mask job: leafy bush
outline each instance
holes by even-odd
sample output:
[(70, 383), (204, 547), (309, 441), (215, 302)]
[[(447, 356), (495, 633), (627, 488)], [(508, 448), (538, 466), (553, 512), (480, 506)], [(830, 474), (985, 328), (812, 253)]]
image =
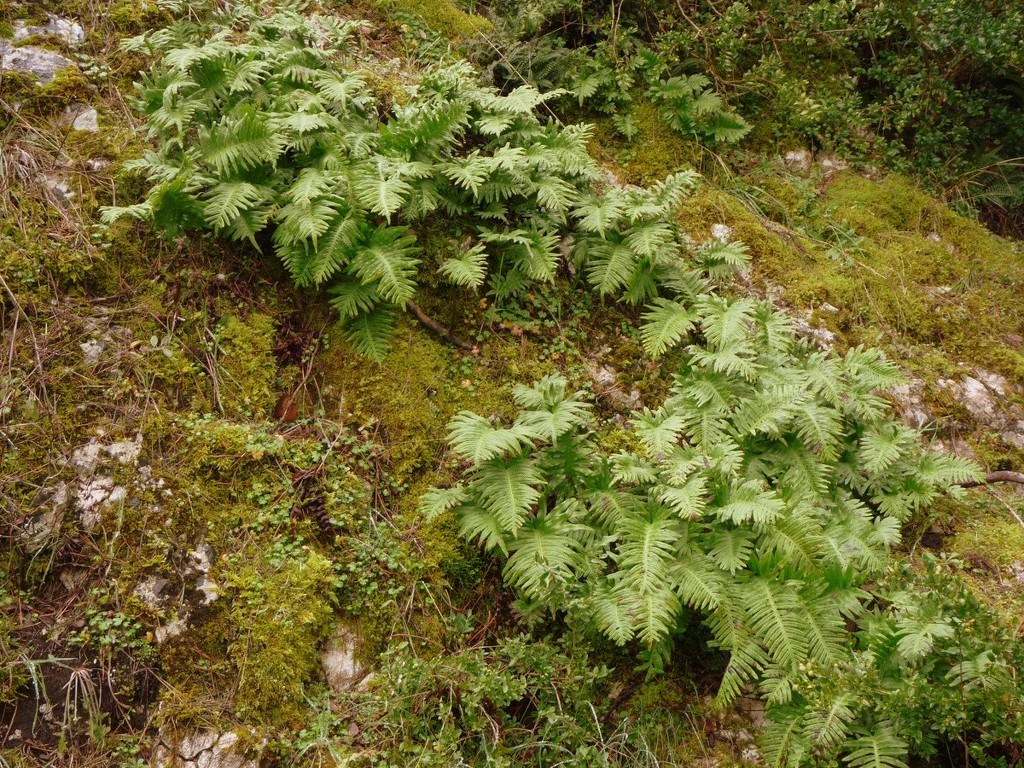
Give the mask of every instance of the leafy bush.
[(1024, 665), (1024, 645), (953, 572), (957, 561), (926, 557), (924, 574), (905, 566), (892, 568), (875, 588), (877, 604), (862, 618), (853, 645), (831, 668), (805, 666), (794, 683), (791, 697), (770, 711), (771, 722), (761, 742), (769, 765), (817, 764), (843, 755), (850, 766), (903, 765), (908, 753), (930, 760), (942, 750), (954, 748), (967, 764), (992, 767), (1020, 761), (1024, 731), (1024, 687), (1014, 673)]
[[(601, 747), (601, 726), (596, 717), (601, 705), (596, 703), (606, 686), (609, 669), (592, 664), (580, 643), (569, 648), (551, 637), (539, 643), (526, 634), (499, 639), (494, 645), (465, 648), (433, 657), (412, 654), (404, 643), (395, 646), (383, 656), (380, 670), (362, 704), (370, 710), (366, 719), (380, 724), (378, 730), (365, 738), (382, 754), (376, 765), (450, 766), (455, 765), (611, 765)], [(629, 743), (618, 743), (616, 753), (628, 754)]]
[(766, 304), (705, 295), (689, 310), (666, 305), (649, 313), (645, 340), (650, 349), (672, 343), (698, 327), (705, 344), (691, 346), (670, 396), (659, 409), (637, 414), (633, 423), (639, 450), (606, 455), (589, 432), (588, 404), (555, 375), (514, 391), (521, 413), (505, 428), (463, 411), (451, 421), (450, 445), (472, 468), (465, 483), (428, 493), (421, 508), (430, 517), (454, 508), (463, 534), (506, 556), (504, 579), (522, 595), (524, 607), (566, 613), (571, 620), (590, 624), (620, 645), (638, 638), (647, 668), (657, 670), (671, 648), (672, 638), (694, 614), (703, 614), (717, 644), (732, 654), (719, 693), (724, 701), (736, 696), (744, 684), (763, 679), (770, 700), (786, 699), (796, 671), (809, 662), (828, 666), (843, 656), (846, 621), (860, 615), (868, 595), (859, 587), (886, 568), (889, 548), (900, 540), (900, 523), (949, 485), (975, 476), (977, 470), (962, 460), (921, 450), (914, 432), (894, 421), (875, 391), (898, 382), (897, 370), (876, 351), (855, 349), (840, 359), (796, 341), (789, 319)]
[[(565, 247), (599, 293), (615, 293), (636, 304), (656, 298), (660, 288), (693, 283), (693, 267), (681, 259), (685, 243), (671, 211), (697, 180), (693, 174), (677, 174), (648, 190), (612, 188), (587, 152), (588, 128), (541, 121), (535, 110), (553, 96), (524, 85), (505, 96), (477, 84), (475, 71), (466, 63), (430, 66), (414, 83), (379, 92), (370, 63), (360, 60), (352, 37), (360, 24), (286, 10), (262, 17), (255, 5), (244, 5), (201, 22), (187, 20), (134, 40), (130, 47), (164, 55), (138, 86), (138, 103), (159, 148), (132, 165), (155, 183), (144, 203), (106, 211), (108, 221), (127, 215), (151, 221), (171, 235), (187, 229), (203, 229), (256, 244), (263, 230), (270, 230), (274, 249), (298, 286), (327, 287), (357, 349), (372, 358), (383, 356), (394, 317), (415, 294), (419, 266), (414, 225), (436, 226), (437, 215), (470, 221), (478, 239), (442, 262), (439, 272), (448, 282), (475, 290), (487, 283), (498, 300), (520, 293), (530, 283), (554, 280)], [(739, 264), (742, 252), (720, 244), (700, 254), (704, 265)]]

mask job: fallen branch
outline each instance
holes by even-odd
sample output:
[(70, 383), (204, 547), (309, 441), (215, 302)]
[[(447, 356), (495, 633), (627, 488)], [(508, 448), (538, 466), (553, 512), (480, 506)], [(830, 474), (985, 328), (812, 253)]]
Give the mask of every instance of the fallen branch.
[(982, 480), (972, 480), (957, 484), (961, 487), (966, 488), (970, 488), (988, 485), (998, 483), (1015, 483), (1024, 485), (1024, 473), (1009, 471), (998, 471), (987, 474)]
[(430, 317), (413, 301), (409, 300), (406, 305), (408, 310), (413, 313), (419, 322), (426, 327), (461, 349), (472, 352), (476, 350), (475, 346), (455, 336), (446, 328)]

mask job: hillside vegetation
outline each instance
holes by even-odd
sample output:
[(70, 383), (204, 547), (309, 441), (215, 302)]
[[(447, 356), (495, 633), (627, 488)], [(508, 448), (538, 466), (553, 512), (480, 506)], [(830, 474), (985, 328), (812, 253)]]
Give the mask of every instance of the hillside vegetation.
[(1024, 399), (1024, 248), (1021, 244), (1024, 16), (1014, 4), (920, 0), (897, 4), (840, 0), (595, 4), (578, 0), (412, 1), (18, 0), (0, 11), (0, 767), (241, 768), (304, 766), (1024, 766)]

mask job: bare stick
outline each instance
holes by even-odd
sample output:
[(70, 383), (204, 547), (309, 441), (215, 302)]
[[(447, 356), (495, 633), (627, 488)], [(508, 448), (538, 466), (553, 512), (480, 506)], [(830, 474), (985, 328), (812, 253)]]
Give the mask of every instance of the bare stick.
[(408, 300), (406, 305), (409, 311), (413, 313), (419, 322), (428, 328), (449, 341), (456, 346), (467, 351), (474, 351), (477, 347), (455, 336), (446, 328), (430, 317), (412, 300)]
[(998, 483), (1014, 483), (1024, 485), (1024, 473), (1009, 471), (997, 471), (988, 474), (981, 480), (971, 480), (957, 484), (961, 487), (966, 488), (970, 488), (988, 485)]

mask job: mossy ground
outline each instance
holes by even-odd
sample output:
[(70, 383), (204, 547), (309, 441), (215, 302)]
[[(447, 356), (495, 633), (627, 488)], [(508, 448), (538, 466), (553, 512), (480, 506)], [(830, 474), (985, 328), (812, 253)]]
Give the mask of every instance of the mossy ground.
[[(653, 403), (666, 386), (666, 374), (643, 359), (636, 336), (637, 313), (581, 293), (568, 276), (504, 307), (426, 281), (420, 305), (478, 350), (462, 352), (405, 316), (384, 363), (370, 364), (353, 353), (321, 299), (294, 292), (268, 260), (251, 250), (196, 237), (167, 242), (140, 225), (95, 230), (99, 205), (138, 197), (140, 180), (95, 160), (124, 160), (143, 149), (120, 93), (141, 61), (116, 51), (116, 40), (160, 22), (162, 11), (126, 1), (89, 3), (22, 4), (17, 17), (33, 18), (48, 9), (80, 20), (89, 30), (87, 54), (106, 65), (106, 76), (67, 74), (43, 89), (12, 77), (0, 87), (21, 100), (33, 128), (0, 116), (0, 141), (29, 171), (0, 179), (0, 274), (7, 284), (0, 313), (0, 502), (14, 520), (38, 515), (43, 491), (78, 480), (68, 458), (92, 438), (107, 442), (143, 436), (139, 464), (155, 482), (141, 483), (134, 465), (110, 467), (112, 481), (131, 489), (126, 503), (108, 508), (93, 531), (83, 531), (72, 512), (43, 549), (28, 553), (12, 528), (0, 564), (10, 589), (0, 597), (0, 707), (34, 700), (28, 673), (65, 654), (101, 685), (128, 674), (127, 714), (103, 700), (103, 739), (89, 733), (87, 719), (73, 718), (50, 730), (38, 746), (0, 752), (9, 764), (131, 764), (160, 724), (222, 726), (243, 723), (297, 761), (296, 734), (312, 731), (329, 708), (318, 650), (337, 619), (359, 627), (366, 660), (399, 641), (430, 649), (482, 644), (521, 626), (500, 585), (500, 569), (461, 539), (450, 516), (426, 524), (415, 512), (422, 490), (451, 481), (457, 469), (444, 448), (447, 421), (462, 408), (507, 419), (513, 387), (559, 369), (579, 388), (594, 389), (588, 366), (612, 366), (624, 388)], [(929, 385), (968, 366), (982, 366), (1024, 386), (1021, 252), (895, 177), (876, 181), (855, 174), (798, 176), (777, 169), (702, 187), (683, 207), (683, 222), (698, 241), (717, 223), (727, 224), (751, 248), (754, 290), (782, 286), (781, 300), (838, 334), (838, 347), (879, 343)], [(630, 709), (645, 732), (664, 740), (655, 750), (680, 761), (740, 758), (729, 745), (709, 746), (694, 723), (708, 708), (683, 687), (696, 678), (683, 676), (643, 690)], [(703, 161), (700, 151), (659, 128), (652, 106), (640, 102), (633, 113), (640, 132), (631, 145), (600, 123), (593, 146), (630, 183), (648, 183)], [(953, 547), (1005, 569), (1024, 543), (999, 504), (957, 512)], [(424, 5), (399, 2), (441, 34), (464, 38), (483, 28), (481, 20), (444, 1)], [(100, 135), (73, 134), (57, 118), (74, 101), (100, 109)], [(149, 606), (134, 591), (147, 576), (167, 577), (176, 600)], [(63, 166), (75, 195), (61, 206), (34, 169)], [(464, 232), (424, 235), (424, 264), (437, 263)], [(203, 546), (213, 554), (207, 574), (217, 598), (208, 603), (189, 558)], [(447, 614), (471, 610), (480, 618), (469, 635), (446, 628)], [(955, 405), (930, 386), (929, 403), (940, 417), (960, 418)], [(187, 617), (189, 630), (158, 645), (155, 630)], [(975, 448), (992, 463), (1008, 454), (979, 435)], [(981, 586), (998, 602), (1002, 593), (994, 576)], [(81, 345), (89, 341), (103, 346), (93, 363)]]

